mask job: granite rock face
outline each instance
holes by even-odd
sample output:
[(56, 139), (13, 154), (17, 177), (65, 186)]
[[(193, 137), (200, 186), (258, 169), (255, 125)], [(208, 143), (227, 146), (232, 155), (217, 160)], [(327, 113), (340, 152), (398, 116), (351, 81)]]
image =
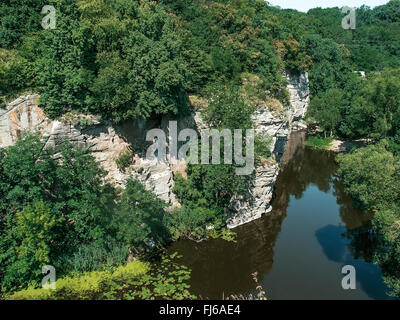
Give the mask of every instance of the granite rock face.
[(46, 117), (42, 109), (37, 106), (39, 95), (29, 95), (20, 98), (9, 104), (6, 109), (0, 109), (0, 147), (6, 147), (14, 144), (24, 131), (39, 132), (45, 142), (45, 147), (52, 147), (56, 148), (65, 139), (77, 146), (90, 150), (94, 156), (108, 172), (108, 177), (118, 184), (123, 184), (125, 177), (118, 169), (114, 160), (119, 154), (128, 147), (128, 143), (123, 140), (109, 123), (97, 121), (96, 119), (91, 119), (91, 125), (73, 125), (67, 122), (61, 122), (57, 120), (51, 120)]
[(254, 182), (252, 180), (250, 192), (251, 198), (245, 200), (238, 197), (233, 198), (230, 207), (227, 211), (228, 218), (227, 223), (230, 229), (259, 218), (272, 210), (271, 202), (275, 183), (279, 173), (279, 164), (284, 153), (287, 142), (291, 132), (306, 128), (304, 121), (305, 116), (309, 103), (309, 95), (308, 74), (293, 75), (286, 73), (285, 75), (288, 81), (287, 89), (290, 95), (290, 105), (278, 112), (265, 108), (256, 111), (253, 117), (257, 133), (265, 133), (274, 138), (270, 147), (274, 161), (269, 161), (257, 167)]
[(287, 89), (289, 91), (291, 108), (289, 109), (289, 113), (290, 123), (292, 130), (301, 130), (307, 128), (304, 121), (308, 106), (310, 102), (309, 91), (309, 81), (307, 73), (303, 73), (299, 75), (291, 75), (287, 72), (286, 77), (288, 82)]
[[(113, 125), (109, 122), (98, 120), (94, 117), (90, 119), (90, 124), (74, 124), (70, 121), (51, 120), (46, 117), (42, 109), (38, 107), (39, 95), (27, 95), (19, 98), (11, 103), (4, 109), (0, 109), (0, 147), (6, 147), (14, 144), (18, 139), (23, 131), (39, 131), (47, 146), (56, 148), (65, 139), (76, 145), (90, 150), (94, 156), (108, 172), (108, 178), (117, 185), (123, 187), (129, 177), (137, 178), (147, 189), (153, 191), (157, 197), (173, 205), (180, 205), (172, 191), (174, 184), (174, 175), (178, 172), (185, 176), (186, 164), (182, 161), (173, 161), (167, 156), (166, 162), (145, 159), (143, 145), (148, 130), (155, 128), (160, 128), (168, 134), (170, 120), (176, 120), (178, 133), (185, 128), (191, 128), (199, 131), (206, 128), (199, 112), (194, 112), (187, 116), (179, 118), (168, 116), (126, 123), (119, 126)], [(290, 96), (290, 106), (285, 107), (279, 112), (265, 108), (257, 110), (253, 116), (257, 133), (265, 133), (272, 137), (271, 149), (273, 157), (261, 163), (256, 169), (255, 178), (252, 182), (249, 192), (250, 198), (244, 199), (239, 196), (232, 198), (231, 205), (227, 208), (228, 226), (232, 228), (259, 218), (272, 209), (270, 204), (273, 194), (274, 185), (279, 172), (279, 163), (282, 156), (291, 131), (305, 128), (304, 118), (309, 102), (308, 78), (307, 74), (295, 75), (286, 74)], [(121, 172), (114, 161), (120, 154), (129, 148), (133, 151), (132, 164), (125, 172)]]
[(12, 146), (24, 130), (32, 131), (40, 127), (44, 127), (48, 125), (44, 113), (37, 105), (39, 97), (38, 95), (27, 95), (29, 96), (19, 98), (7, 105), (5, 109), (0, 109), (0, 147)]
[[(47, 147), (57, 148), (65, 139), (74, 145), (89, 150), (96, 159), (108, 173), (107, 178), (117, 185), (124, 187), (127, 179), (131, 177), (137, 178), (147, 189), (153, 191), (156, 196), (168, 203), (179, 204), (172, 190), (174, 184), (173, 177), (174, 172), (184, 172), (186, 166), (180, 162), (172, 164), (168, 160), (164, 163), (147, 160), (137, 145), (144, 141), (148, 130), (158, 126), (167, 131), (167, 125), (169, 118), (165, 117), (161, 119), (131, 122), (119, 126), (113, 125), (107, 121), (100, 121), (93, 117), (85, 116), (86, 120), (90, 120), (90, 124), (81, 125), (71, 123), (74, 121), (67, 121), (51, 120), (46, 117), (43, 111), (38, 105), (39, 95), (28, 95), (19, 98), (11, 103), (4, 109), (0, 109), (0, 148), (14, 145), (24, 131), (39, 132)], [(133, 151), (132, 164), (125, 172), (121, 172), (117, 166), (115, 160), (121, 153), (129, 148)], [(195, 127), (194, 114), (185, 118), (177, 119), (179, 130), (185, 127)]]

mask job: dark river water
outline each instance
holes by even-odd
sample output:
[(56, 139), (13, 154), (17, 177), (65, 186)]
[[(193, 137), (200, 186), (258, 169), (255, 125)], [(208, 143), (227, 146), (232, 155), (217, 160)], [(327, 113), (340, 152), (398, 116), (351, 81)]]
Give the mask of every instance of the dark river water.
[[(380, 268), (372, 263), (373, 245), (370, 235), (371, 230), (370, 223), (371, 215), (361, 212), (353, 207), (351, 199), (344, 193), (341, 181), (335, 174), (337, 167), (334, 161), (334, 154), (304, 147), (304, 133), (293, 133), (281, 161), (282, 167), (276, 185), (272, 211), (262, 218), (234, 229), (237, 234), (237, 243), (217, 239), (197, 243), (187, 240), (176, 241), (169, 249), (170, 252), (180, 252), (183, 256), (181, 262), (192, 269), (191, 292), (205, 299), (221, 299), (232, 294), (245, 294), (254, 293), (255, 284), (250, 275), (256, 270), (268, 299), (389, 299)], [(341, 285), (344, 276), (341, 272), (343, 265), (354, 265), (356, 272), (356, 289), (344, 290)]]

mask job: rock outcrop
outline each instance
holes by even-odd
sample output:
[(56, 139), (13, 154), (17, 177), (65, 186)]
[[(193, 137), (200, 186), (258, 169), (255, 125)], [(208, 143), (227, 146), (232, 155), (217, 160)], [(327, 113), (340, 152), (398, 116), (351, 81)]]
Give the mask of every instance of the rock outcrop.
[(14, 144), (24, 131), (39, 131), (48, 147), (56, 147), (65, 139), (77, 146), (90, 150), (97, 161), (99, 161), (108, 172), (108, 177), (118, 184), (123, 184), (124, 180), (124, 175), (119, 172), (114, 160), (120, 152), (128, 148), (128, 143), (120, 137), (110, 123), (98, 121), (95, 118), (89, 119), (90, 125), (74, 125), (69, 122), (63, 122), (56, 120), (51, 121), (45, 115), (42, 109), (38, 107), (38, 95), (29, 95), (20, 98), (9, 104), (6, 109), (0, 110), (0, 147), (6, 147)]
[[(166, 163), (161, 163), (145, 159), (143, 155), (143, 142), (147, 130), (154, 128), (160, 128), (167, 132), (169, 120), (177, 120), (178, 126), (178, 131), (185, 128), (200, 130), (205, 128), (199, 112), (194, 112), (190, 115), (179, 119), (168, 117), (126, 123), (120, 126), (113, 125), (109, 122), (86, 116), (85, 121), (51, 120), (46, 117), (43, 111), (38, 105), (38, 95), (30, 95), (18, 98), (4, 109), (0, 109), (0, 147), (6, 147), (14, 144), (18, 139), (23, 131), (39, 131), (48, 146), (56, 147), (65, 139), (78, 146), (88, 149), (108, 172), (108, 176), (114, 183), (123, 187), (128, 177), (135, 177), (149, 190), (153, 191), (156, 196), (173, 205), (180, 205), (172, 191), (174, 184), (173, 176), (177, 171), (185, 175), (185, 162), (172, 163), (168, 157)], [(228, 218), (228, 226), (231, 228), (259, 218), (272, 209), (270, 205), (273, 193), (274, 185), (279, 172), (279, 162), (291, 131), (304, 128), (304, 117), (309, 102), (308, 79), (307, 74), (302, 74), (298, 76), (287, 74), (290, 105), (279, 111), (270, 110), (266, 107), (258, 110), (254, 114), (253, 119), (258, 133), (265, 133), (272, 137), (272, 142), (270, 148), (273, 154), (273, 158), (263, 162), (256, 169), (256, 173), (249, 192), (251, 196), (250, 200), (244, 200), (239, 197), (233, 198), (230, 206), (227, 210)], [(121, 172), (114, 161), (120, 154), (128, 148), (132, 149), (134, 154), (131, 165), (125, 172)]]
[(290, 135), (291, 131), (301, 130), (305, 128), (304, 118), (309, 104), (309, 96), (308, 75), (305, 73), (298, 75), (292, 75), (288, 73), (286, 75), (288, 82), (287, 88), (290, 95), (290, 105), (279, 112), (265, 108), (256, 111), (253, 117), (257, 133), (265, 133), (274, 138), (270, 147), (275, 161), (268, 161), (257, 167), (254, 181), (252, 181), (250, 192), (251, 195), (250, 200), (233, 199), (230, 207), (228, 211), (228, 217), (227, 224), (230, 229), (259, 218), (273, 209), (270, 204), (273, 194), (274, 186), (279, 173), (279, 165)]

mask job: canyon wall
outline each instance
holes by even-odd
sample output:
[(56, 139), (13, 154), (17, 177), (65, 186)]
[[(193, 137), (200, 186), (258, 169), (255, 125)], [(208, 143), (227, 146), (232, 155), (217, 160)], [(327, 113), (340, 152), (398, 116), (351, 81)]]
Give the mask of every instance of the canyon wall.
[(231, 205), (228, 209), (228, 218), (227, 222), (229, 229), (257, 219), (272, 210), (271, 204), (275, 182), (279, 173), (279, 165), (290, 135), (292, 131), (305, 129), (306, 127), (304, 120), (309, 103), (309, 87), (308, 74), (304, 73), (297, 75), (285, 74), (288, 82), (287, 89), (290, 96), (290, 105), (279, 112), (266, 108), (257, 110), (253, 116), (253, 120), (257, 133), (265, 133), (273, 138), (271, 149), (273, 156), (272, 161), (267, 161), (256, 167), (256, 174), (250, 190), (251, 195), (250, 200), (245, 200), (238, 198), (232, 199)]
[[(162, 163), (145, 159), (144, 154), (145, 147), (143, 144), (147, 131), (153, 128), (162, 128), (167, 134), (169, 129), (168, 124), (170, 120), (176, 120), (178, 124), (178, 132), (185, 128), (191, 128), (199, 130), (206, 128), (201, 119), (200, 112), (194, 112), (186, 117), (176, 118), (169, 116), (146, 120), (134, 121), (117, 126), (107, 121), (102, 121), (93, 116), (83, 116), (79, 119), (67, 119), (51, 120), (46, 117), (42, 109), (38, 107), (39, 95), (28, 95), (19, 98), (0, 110), (0, 147), (6, 147), (14, 144), (24, 131), (39, 131), (47, 146), (57, 147), (65, 138), (75, 145), (85, 148), (90, 151), (108, 172), (108, 178), (122, 188), (129, 177), (137, 178), (147, 189), (153, 191), (156, 196), (173, 205), (180, 205), (172, 191), (174, 183), (173, 177), (177, 171), (185, 175), (185, 162), (172, 163), (168, 157), (166, 162)], [(228, 227), (232, 228), (259, 218), (272, 209), (270, 204), (272, 197), (275, 182), (279, 172), (279, 164), (291, 131), (305, 129), (304, 118), (309, 102), (308, 77), (306, 73), (299, 75), (286, 74), (291, 104), (278, 111), (266, 107), (258, 109), (253, 116), (257, 133), (266, 133), (272, 137), (272, 142), (270, 147), (273, 157), (264, 161), (256, 168), (256, 174), (249, 191), (251, 195), (250, 200), (244, 200), (240, 196), (232, 199), (231, 204), (227, 209)], [(132, 164), (123, 173), (118, 169), (115, 160), (122, 152), (130, 148), (133, 152)]]

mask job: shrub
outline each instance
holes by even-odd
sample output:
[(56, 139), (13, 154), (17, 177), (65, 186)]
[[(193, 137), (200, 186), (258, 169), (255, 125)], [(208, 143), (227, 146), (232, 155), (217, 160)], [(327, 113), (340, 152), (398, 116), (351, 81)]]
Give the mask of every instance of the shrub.
[(42, 201), (39, 201), (25, 207), (22, 211), (17, 212), (15, 218), (15, 225), (11, 228), (10, 233), (14, 235), (14, 246), (8, 248), (7, 255), (15, 255), (16, 259), (4, 268), (4, 278), (2, 282), (2, 288), (7, 290), (21, 288), (24, 284), (31, 283), (40, 276), (42, 266), (50, 263), (50, 251), (52, 242), (55, 240), (55, 228), (62, 222), (62, 218), (57, 218), (51, 211), (50, 206)]
[(10, 300), (75, 300), (98, 299), (107, 299), (107, 293), (117, 287), (117, 281), (131, 281), (137, 277), (146, 274), (149, 270), (149, 264), (139, 261), (134, 261), (123, 266), (118, 267), (114, 272), (106, 271), (99, 271), (87, 272), (78, 276), (69, 276), (56, 281), (56, 289), (54, 290), (39, 288), (39, 289), (32, 286), (25, 290), (19, 291), (7, 297)]
[(159, 299), (171, 299), (175, 300), (196, 298), (187, 290), (191, 287), (186, 283), (190, 276), (191, 271), (186, 267), (177, 263), (174, 259), (181, 258), (175, 253), (169, 256), (164, 254), (158, 260), (152, 264), (137, 260), (117, 268), (112, 271), (108, 270), (87, 272), (83, 274), (74, 276), (74, 275), (63, 278), (56, 281), (56, 287), (53, 291), (41, 288), (36, 288), (32, 286), (25, 290), (19, 291), (5, 297), (7, 300), (91, 300), (142, 299), (146, 300)]
[[(74, 148), (70, 143), (60, 144), (56, 150), (52, 148), (44, 148), (44, 143), (37, 134), (22, 135), (15, 145), (0, 150), (0, 280), (2, 284), (2, 289), (14, 290), (27, 283), (33, 277), (32, 273), (40, 272), (40, 267), (37, 271), (37, 264), (46, 262), (44, 258), (48, 256), (52, 262), (59, 254), (69, 254), (83, 243), (90, 243), (96, 239), (102, 238), (110, 232), (112, 209), (114, 204), (115, 192), (110, 184), (104, 181), (105, 172), (90, 154), (86, 150)], [(51, 230), (46, 228), (54, 222), (58, 221)], [(35, 268), (26, 260), (35, 261)], [(29, 243), (25, 244), (23, 239), (30, 239)], [(36, 220), (39, 215), (44, 220)], [(7, 274), (15, 274), (11, 279)], [(44, 206), (39, 201), (49, 204)], [(47, 236), (41, 236), (44, 231)], [(22, 251), (21, 246), (27, 247)], [(15, 253), (20, 249), (20, 254)], [(5, 275), (10, 280), (4, 279)]]
[(127, 150), (121, 152), (117, 158), (116, 157), (115, 162), (117, 166), (120, 171), (124, 172), (127, 167), (132, 164), (133, 153), (131, 150), (127, 149)]
[(389, 203), (394, 203), (400, 194), (400, 181), (399, 177), (400, 171), (400, 164), (399, 160), (386, 150), (386, 143), (384, 141), (376, 145), (372, 145), (365, 148), (360, 148), (349, 154), (341, 155), (337, 157), (340, 167), (338, 173), (342, 176), (346, 192), (355, 199), (365, 208), (370, 209), (380, 204)]
[(54, 265), (58, 270), (62, 270), (63, 274), (71, 272), (79, 272), (100, 270), (124, 263), (127, 258), (127, 247), (125, 244), (117, 242), (116, 240), (109, 236), (102, 240), (98, 240), (88, 244), (79, 245), (72, 254), (62, 255), (56, 258)]
[(335, 138), (325, 138), (314, 136), (310, 137), (309, 136), (305, 142), (305, 146), (306, 145), (312, 148), (319, 149), (327, 149), (330, 145), (334, 139)]
[(206, 123), (212, 127), (220, 129), (227, 128), (232, 130), (237, 129), (247, 129), (252, 127), (251, 115), (253, 114), (255, 107), (246, 104), (244, 98), (240, 95), (239, 88), (233, 85), (225, 85), (215, 84), (208, 87), (205, 91), (209, 101), (209, 105), (204, 109), (202, 111), (202, 115)]
[(168, 232), (163, 223), (166, 203), (161, 200), (156, 198), (152, 192), (145, 189), (139, 181), (130, 179), (127, 183), (126, 188), (122, 195), (121, 200), (115, 210), (115, 216), (113, 222), (117, 234), (118, 240), (136, 250), (146, 248), (146, 242), (151, 241), (158, 245), (165, 243), (169, 238)]
[(254, 145), (254, 152), (256, 157), (259, 158), (266, 159), (270, 157), (271, 157), (272, 153), (271, 152), (270, 147), (272, 143), (272, 137), (266, 134), (257, 134), (256, 136), (255, 134)]
[(215, 223), (215, 219), (216, 215), (215, 211), (202, 207), (192, 207), (183, 206), (183, 207), (174, 209), (173, 212), (166, 217), (166, 224), (168, 227), (170, 232), (175, 240), (181, 237), (196, 240), (203, 240), (206, 236), (206, 228), (207, 224), (211, 225)]

